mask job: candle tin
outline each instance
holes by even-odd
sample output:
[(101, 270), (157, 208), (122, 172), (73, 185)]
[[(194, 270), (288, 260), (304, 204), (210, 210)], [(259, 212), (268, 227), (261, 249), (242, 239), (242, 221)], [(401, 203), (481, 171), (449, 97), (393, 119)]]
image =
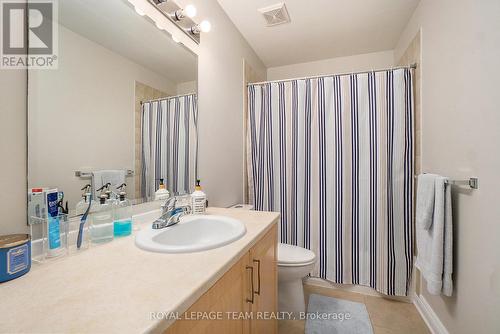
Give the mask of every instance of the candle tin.
[(31, 244), (30, 235), (26, 234), (13, 234), (11, 235), (6, 235), (0, 236), (0, 282), (8, 281), (19, 277), (27, 273), (31, 267)]

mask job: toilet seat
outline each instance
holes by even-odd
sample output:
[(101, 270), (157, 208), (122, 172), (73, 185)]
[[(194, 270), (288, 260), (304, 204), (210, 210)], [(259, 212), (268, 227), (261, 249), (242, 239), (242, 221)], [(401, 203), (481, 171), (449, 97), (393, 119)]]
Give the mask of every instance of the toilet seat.
[(291, 267), (296, 266), (305, 266), (314, 263), (316, 259), (315, 253), (307, 249), (297, 246), (280, 243), (278, 245), (277, 259), (278, 261), (278, 266), (287, 266)]

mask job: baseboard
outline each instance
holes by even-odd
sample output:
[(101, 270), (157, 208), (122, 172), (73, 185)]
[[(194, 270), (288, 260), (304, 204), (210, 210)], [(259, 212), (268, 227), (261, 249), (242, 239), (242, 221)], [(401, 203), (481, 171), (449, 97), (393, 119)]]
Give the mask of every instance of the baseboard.
[(418, 295), (414, 294), (412, 298), (415, 306), (417, 310), (420, 314), (424, 320), (432, 334), (449, 334), (446, 328), (440, 320), (439, 318), (425, 299), (422, 295)]

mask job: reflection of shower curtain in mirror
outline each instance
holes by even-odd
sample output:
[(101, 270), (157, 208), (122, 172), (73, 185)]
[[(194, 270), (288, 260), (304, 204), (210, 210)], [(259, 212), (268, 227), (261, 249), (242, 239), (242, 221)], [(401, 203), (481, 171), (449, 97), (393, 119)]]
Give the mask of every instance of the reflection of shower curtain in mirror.
[(196, 177), (197, 135), (197, 94), (191, 94), (174, 97), (169, 97), (159, 100), (144, 102), (142, 106), (142, 169), (141, 192), (143, 198), (152, 199), (158, 187), (160, 178), (165, 180), (169, 192), (180, 193), (189, 193), (193, 191)]
[(281, 211), (280, 234), (281, 242), (302, 246), (313, 250), (319, 258), (312, 274), (337, 283), (367, 285), (387, 295), (408, 295), (413, 261), (413, 136), (412, 75), (409, 69), (392, 70), (253, 85), (249, 86), (248, 145), (247, 155), (250, 194), (256, 210)]

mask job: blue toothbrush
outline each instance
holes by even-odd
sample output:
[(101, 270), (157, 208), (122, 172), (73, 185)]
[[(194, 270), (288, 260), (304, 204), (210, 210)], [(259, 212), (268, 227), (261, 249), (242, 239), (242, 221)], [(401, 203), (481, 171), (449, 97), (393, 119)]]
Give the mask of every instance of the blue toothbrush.
[(87, 219), (91, 206), (92, 198), (92, 194), (90, 194), (89, 199), (89, 204), (87, 209), (81, 218), (81, 222), (80, 222), (78, 235), (77, 240), (77, 249), (80, 249), (82, 243), (83, 235), (83, 229)]

